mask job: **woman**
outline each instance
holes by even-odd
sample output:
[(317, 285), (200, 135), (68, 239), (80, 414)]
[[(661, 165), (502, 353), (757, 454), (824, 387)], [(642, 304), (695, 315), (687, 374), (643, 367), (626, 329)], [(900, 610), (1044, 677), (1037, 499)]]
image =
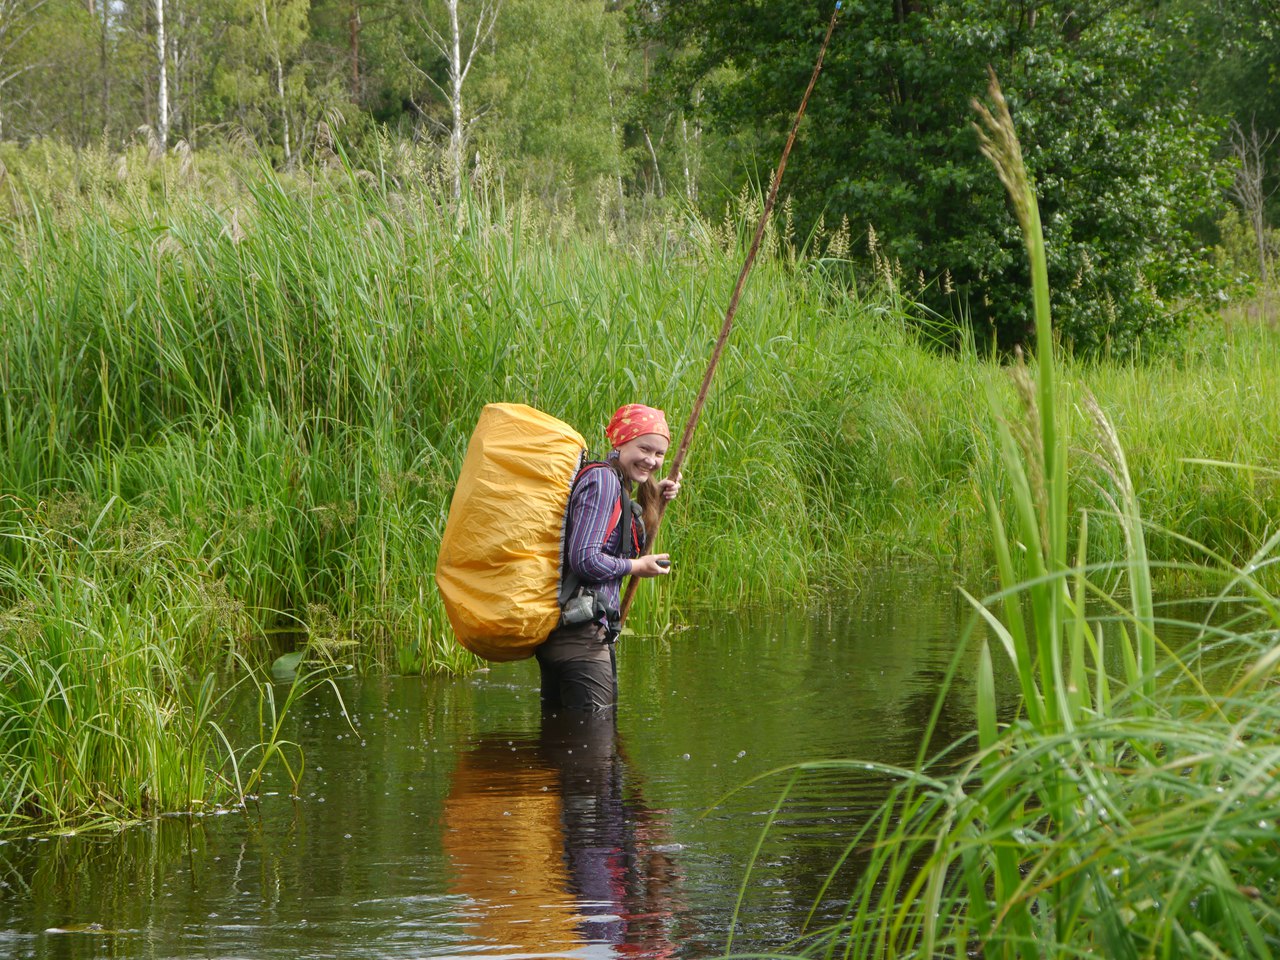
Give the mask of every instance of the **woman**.
[[(629, 404), (618, 409), (605, 430), (613, 448), (605, 462), (585, 465), (575, 481), (568, 510), (565, 561), (569, 587), (565, 617), (536, 652), (541, 672), (543, 706), (596, 712), (614, 706), (617, 698), (616, 671), (613, 643), (617, 636), (621, 585), (624, 576), (653, 577), (668, 573), (668, 554), (645, 554), (646, 531), (656, 527), (660, 499), (672, 500), (679, 492), (680, 481), (657, 477), (671, 440), (663, 411), (639, 404)], [(639, 510), (632, 508), (632, 493)]]

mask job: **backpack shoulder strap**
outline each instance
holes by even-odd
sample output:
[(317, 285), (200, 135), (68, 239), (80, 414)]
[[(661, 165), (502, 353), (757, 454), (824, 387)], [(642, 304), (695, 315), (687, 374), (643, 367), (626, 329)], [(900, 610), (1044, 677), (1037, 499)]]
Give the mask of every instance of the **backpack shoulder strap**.
[[(635, 526), (635, 512), (624, 483), (619, 482), (620, 496), (612, 509), (604, 533), (604, 540), (608, 541), (624, 516), (631, 520), (630, 527), (631, 536), (623, 535), (621, 545), (621, 558), (630, 559), (638, 555), (639, 544)], [(559, 602), (562, 607), (566, 604), (580, 585), (581, 581), (569, 568), (567, 563), (562, 559), (562, 572)], [(595, 469), (610, 467), (608, 461), (588, 461), (580, 467), (571, 486), (571, 497), (586, 474)], [(566, 525), (564, 547), (567, 551), (570, 530)]]

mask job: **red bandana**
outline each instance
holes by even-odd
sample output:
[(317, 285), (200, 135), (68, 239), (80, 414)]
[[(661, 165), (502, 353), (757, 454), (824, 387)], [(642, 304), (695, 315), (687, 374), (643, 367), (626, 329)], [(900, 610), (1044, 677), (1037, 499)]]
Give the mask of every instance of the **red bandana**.
[(648, 434), (658, 434), (670, 441), (670, 432), (663, 411), (640, 404), (629, 404), (621, 407), (615, 412), (605, 431), (607, 437), (615, 448), (637, 437)]

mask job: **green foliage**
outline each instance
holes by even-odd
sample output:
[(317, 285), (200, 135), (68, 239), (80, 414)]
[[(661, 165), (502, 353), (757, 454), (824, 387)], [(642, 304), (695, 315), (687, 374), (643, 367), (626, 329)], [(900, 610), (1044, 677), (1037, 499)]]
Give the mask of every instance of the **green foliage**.
[[(1258, 241), (1255, 231), (1240, 214), (1237, 208), (1233, 206), (1226, 211), (1217, 225), (1218, 242), (1213, 249), (1213, 256), (1225, 276), (1233, 278), (1235, 282), (1229, 289), (1236, 300), (1254, 292), (1254, 285), (1261, 280)], [(1270, 260), (1276, 250), (1280, 250), (1280, 231), (1267, 228), (1263, 239)]]
[[(218, 802), (239, 803), (253, 782), (242, 787), (221, 773), (224, 763), (237, 764), (237, 750), (215, 732), (228, 691), (214, 678), (217, 667), (235, 663), (253, 647), (253, 629), (242, 605), (230, 598), (226, 584), (186, 553), (181, 530), (156, 512), (130, 511), (115, 497), (100, 507), (74, 494), (27, 506), (8, 495), (0, 515), (0, 619), (0, 832), (135, 819), (172, 811), (194, 811)], [(259, 752), (269, 759), (279, 754), (278, 730), (265, 738)]]
[[(663, 406), (677, 424), (698, 386), (723, 297), (739, 269), (741, 224), (685, 219), (636, 224), (632, 241), (586, 233), (538, 207), (483, 193), (467, 197), (463, 220), (440, 206), (427, 155), (393, 147), (367, 170), (342, 167), (274, 178), (250, 160), (212, 152), (156, 158), (139, 146), (120, 156), (41, 144), (2, 152), (8, 173), (0, 197), (0, 528), (0, 616), (13, 668), (29, 671), (12, 716), (40, 712), (63, 651), (117, 650), (125, 674), (76, 675), (74, 686), (118, 716), (182, 715), (156, 733), (207, 750), (205, 770), (217, 770), (227, 751), (188, 718), (209, 715), (181, 682), (131, 694), (134, 675), (202, 675), (232, 654), (269, 663), (266, 639), (282, 631), (324, 659), (408, 672), (469, 669), (449, 634), (430, 576), (457, 468), (480, 406), (493, 399), (530, 401), (578, 426), (596, 447), (609, 409), (638, 397)], [(970, 348), (946, 357), (922, 340), (894, 298), (852, 295), (842, 261), (807, 257), (789, 241), (784, 210), (753, 274), (686, 469), (687, 488), (663, 529), (663, 545), (682, 561), (673, 576), (642, 590), (631, 624), (657, 632), (696, 603), (770, 601), (856, 580), (863, 565), (907, 555), (966, 565), (987, 562), (990, 529), (973, 487), (992, 490), (1008, 522), (1020, 493), (1001, 470), (999, 430), (988, 423), (981, 386), (997, 368)], [(1182, 350), (1140, 365), (1070, 362), (1070, 375), (1091, 384), (1131, 449), (1134, 485), (1155, 524), (1192, 533), (1225, 562), (1248, 563), (1280, 509), (1273, 438), (1280, 430), (1280, 342), (1269, 328), (1205, 329)], [(1129, 535), (1098, 489), (1114, 490), (1103, 468), (1080, 456), (1069, 494), (1098, 512), (1073, 549), (1097, 563)], [(1151, 556), (1180, 563), (1203, 556), (1200, 548), (1156, 532)], [(102, 810), (171, 808), (172, 801), (112, 790)], [(1083, 401), (1063, 414), (1062, 436), (1088, 437)], [(280, 751), (258, 750), (240, 767), (246, 784), (261, 760)], [(1011, 423), (1020, 401), (1005, 387), (996, 396)], [(139, 739), (151, 728), (135, 726), (108, 736)], [(748, 197), (741, 214), (750, 223), (760, 200)], [(847, 242), (837, 230), (814, 253)], [(206, 789), (235, 791), (209, 773)], [(106, 770), (133, 769), (120, 753)], [(48, 743), (71, 733), (50, 725)], [(180, 756), (169, 744), (151, 755)]]
[[(1268, 0), (1233, 0), (1210, 9), (1201, 1), (1010, 5), (989, 0), (947, 0), (930, 5), (857, 2), (845, 9), (788, 176), (799, 233), (848, 217), (855, 232), (876, 228), (880, 252), (932, 313), (967, 321), (978, 342), (1013, 346), (1031, 330), (1025, 272), (1005, 203), (978, 170), (966, 110), (990, 63), (999, 69), (1029, 136), (1028, 165), (1044, 201), (1050, 275), (1059, 293), (1058, 337), (1080, 351), (1122, 353), (1170, 338), (1221, 284), (1200, 252), (1220, 209), (1214, 110), (1254, 115), (1266, 129), (1275, 33)], [(464, 91), (469, 176), (504, 182), (510, 199), (524, 191), (550, 209), (626, 233), (638, 218), (684, 202), (716, 217), (747, 180), (758, 193), (767, 182), (830, 9), (810, 0), (788, 0), (746, 8), (720, 0), (621, 5), (505, 0), (493, 36), (479, 50)], [(424, 40), (420, 20), (441, 21), (438, 6), (383, 0), (167, 0), (172, 141), (182, 150), (222, 143), (257, 152), (276, 168), (332, 163), (339, 152), (370, 168), (387, 140), (403, 139), (406, 151), (446, 141), (445, 59)], [(50, 136), (81, 146), (146, 143), (157, 122), (154, 27), (148, 4), (88, 5), (70, 0), (29, 7), (32, 30), (3, 54), (0, 135), (23, 141)]]
[[(1199, 256), (1189, 229), (1218, 203), (1219, 175), (1210, 157), (1217, 133), (1191, 111), (1169, 68), (1171, 44), (1138, 5), (1046, 3), (1028, 7), (981, 0), (951, 0), (926, 7), (855, 2), (845, 8), (793, 161), (792, 189), (800, 201), (802, 222), (846, 213), (856, 226), (873, 225), (888, 256), (908, 277), (924, 276), (927, 286), (923, 299), (937, 312), (966, 318), (981, 338), (989, 333), (1006, 347), (1027, 340), (1031, 327), (1027, 279), (1015, 225), (976, 157), (968, 107), (991, 64), (1002, 77), (1030, 147), (1026, 159), (1042, 198), (1050, 277), (1059, 294), (1057, 335), (1083, 352), (1107, 347), (1115, 353), (1163, 337), (1187, 302), (1212, 290), (1213, 274)], [(663, 6), (652, 32), (695, 55), (681, 64), (686, 88), (703, 83), (708, 114), (726, 131), (761, 125), (773, 138), (757, 165), (771, 164), (808, 73), (829, 8), (802, 0), (764, 5), (748, 16), (740, 3), (700, 0)]]
[(620, 16), (592, 0), (523, 0), (503, 4), (492, 53), (487, 59), (485, 77), (477, 79), (476, 96), (491, 109), (481, 121), (478, 136), (504, 163), (505, 172), (515, 185), (527, 189), (551, 209), (563, 204), (561, 193), (578, 194), (578, 206), (586, 206), (600, 180), (622, 176), (621, 137), (625, 92), (620, 71), (628, 55)]
[[(1111, 512), (1124, 530), (1124, 543), (1102, 564), (1085, 563), (1091, 512), (1081, 511), (1074, 553), (1067, 523), (1073, 512), (1067, 462), (1071, 448), (1060, 401), (1063, 373), (1052, 338), (1044, 249), (1037, 208), (1006, 107), (993, 85), (994, 111), (983, 110), (983, 151), (994, 161), (1022, 227), (1034, 285), (1037, 354), (1034, 371), (1015, 369), (1023, 416), (1010, 420), (993, 392), (1002, 474), (1014, 502), (1012, 523), (1000, 511), (1001, 483), (985, 488), (1002, 589), (975, 606), (1011, 663), (1018, 685), (1017, 710), (999, 711), (992, 655), (984, 640), (980, 651), (976, 736), (931, 752), (927, 734), (915, 769), (886, 770), (901, 781), (840, 857), (863, 851), (869, 863), (856, 879), (842, 920), (801, 940), (803, 957), (982, 956), (1020, 960), (1096, 955), (1131, 958), (1157, 956), (1269, 957), (1280, 933), (1276, 896), (1275, 765), (1280, 606), (1252, 575), (1260, 566), (1274, 563), (1280, 534), (1269, 535), (1245, 568), (1231, 572), (1202, 624), (1173, 623), (1156, 614), (1143, 519), (1118, 436), (1099, 406), (1086, 398), (1098, 435)], [(1195, 640), (1180, 652), (1163, 645), (1166, 628), (1189, 628)], [(810, 770), (872, 767), (852, 761), (801, 765), (786, 788)]]

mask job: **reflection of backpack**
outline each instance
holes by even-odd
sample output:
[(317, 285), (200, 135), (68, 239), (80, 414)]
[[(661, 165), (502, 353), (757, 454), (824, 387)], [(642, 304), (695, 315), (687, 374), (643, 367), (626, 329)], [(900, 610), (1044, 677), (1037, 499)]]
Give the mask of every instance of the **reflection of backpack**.
[(584, 439), (568, 425), (531, 407), (518, 404), (486, 404), (470, 440), (452, 501), (436, 565), (436, 581), (457, 640), (468, 650), (490, 661), (518, 660), (530, 656), (561, 619), (559, 596), (566, 511), (574, 480), (587, 455)]

